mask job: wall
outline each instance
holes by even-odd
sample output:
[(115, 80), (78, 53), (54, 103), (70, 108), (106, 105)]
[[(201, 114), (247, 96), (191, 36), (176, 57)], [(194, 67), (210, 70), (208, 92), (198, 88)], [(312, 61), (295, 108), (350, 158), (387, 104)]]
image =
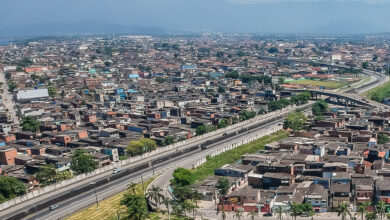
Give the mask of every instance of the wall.
[[(308, 103), (300, 106), (290, 106), (282, 110), (280, 110), (263, 115), (259, 115), (252, 119), (241, 122), (215, 131), (170, 145), (160, 148), (148, 153), (121, 161), (119, 161), (110, 165), (99, 168), (89, 173), (79, 175), (72, 178), (40, 189), (15, 198), (7, 201), (0, 204), (0, 210), (3, 210), (14, 205), (21, 203), (44, 194), (49, 193), (62, 188), (106, 172), (111, 172), (115, 167), (122, 166), (122, 167), (133, 163), (139, 161), (145, 160), (153, 156), (176, 150), (177, 151), (194, 147), (190, 145), (200, 141), (203, 142), (214, 139), (217, 136), (230, 132), (235, 129), (250, 127), (264, 120), (269, 120), (275, 117), (279, 118), (297, 108), (303, 108), (311, 106), (313, 102)], [(249, 138), (239, 140), (220, 149), (210, 154), (211, 157), (215, 156), (221, 153), (252, 141), (281, 129), (280, 127), (275, 127), (262, 133), (255, 133)], [(205, 162), (205, 158), (193, 165), (196, 167)]]

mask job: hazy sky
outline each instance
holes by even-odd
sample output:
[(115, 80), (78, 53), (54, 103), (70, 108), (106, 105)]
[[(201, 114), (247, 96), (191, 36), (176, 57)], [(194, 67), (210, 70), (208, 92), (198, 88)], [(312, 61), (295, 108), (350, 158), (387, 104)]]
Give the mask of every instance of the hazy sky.
[(48, 24), (57, 24), (85, 22), (112, 24), (149, 26), (162, 28), (169, 31), (181, 30), (190, 31), (254, 32), (263, 33), (277, 32), (282, 33), (341, 33), (390, 32), (390, 0), (0, 0), (0, 34), (10, 28), (17, 28), (29, 26), (44, 26)]

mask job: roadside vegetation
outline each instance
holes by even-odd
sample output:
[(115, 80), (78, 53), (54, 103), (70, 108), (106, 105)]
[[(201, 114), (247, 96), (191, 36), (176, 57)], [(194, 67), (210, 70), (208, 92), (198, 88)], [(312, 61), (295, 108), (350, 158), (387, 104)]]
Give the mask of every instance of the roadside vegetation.
[(288, 82), (289, 84), (302, 85), (309, 85), (313, 86), (324, 87), (327, 89), (335, 89), (340, 88), (349, 84), (349, 83), (344, 82), (328, 81), (322, 81), (316, 80), (305, 79), (301, 80), (298, 80), (290, 82)]
[(390, 97), (390, 81), (389, 81), (364, 93), (368, 98), (374, 101), (380, 102), (382, 103), (384, 99)]
[(287, 137), (287, 131), (279, 131), (269, 135), (265, 136), (259, 139), (243, 145), (231, 150), (227, 151), (216, 156), (211, 158), (208, 157), (207, 161), (195, 169), (190, 170), (182, 168), (178, 168), (178, 170), (187, 170), (183, 172), (183, 176), (186, 176), (185, 181), (192, 183), (198, 182), (203, 180), (214, 173), (214, 169), (218, 168), (226, 164), (233, 163), (241, 158), (241, 156), (247, 153), (254, 153), (260, 150), (264, 150), (264, 145), (272, 142), (280, 140)]
[(26, 193), (26, 187), (22, 182), (17, 179), (13, 177), (6, 176), (2, 176), (1, 178), (0, 176), (0, 202), (4, 202), (8, 200), (12, 199), (18, 196), (20, 196)]
[(126, 193), (130, 193), (138, 195), (143, 195), (143, 188), (147, 188), (149, 184), (154, 180), (152, 178), (145, 181), (143, 186), (140, 184), (130, 184), (129, 189), (123, 192), (117, 194), (101, 201), (99, 201), (99, 210), (97, 210), (96, 204), (92, 205), (89, 207), (73, 214), (64, 219), (69, 220), (97, 219), (95, 220), (102, 219), (126, 219), (126, 205), (120, 203), (123, 198), (125, 198)]

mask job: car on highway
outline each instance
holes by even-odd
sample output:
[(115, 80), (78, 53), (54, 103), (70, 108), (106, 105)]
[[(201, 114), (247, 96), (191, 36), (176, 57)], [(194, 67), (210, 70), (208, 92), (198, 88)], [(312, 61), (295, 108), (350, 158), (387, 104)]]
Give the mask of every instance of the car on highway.
[(51, 211), (59, 208), (59, 205), (53, 205), (49, 207), (50, 212)]
[(116, 174), (122, 171), (122, 169), (119, 165), (119, 167), (116, 167), (114, 168), (112, 173), (115, 174)]

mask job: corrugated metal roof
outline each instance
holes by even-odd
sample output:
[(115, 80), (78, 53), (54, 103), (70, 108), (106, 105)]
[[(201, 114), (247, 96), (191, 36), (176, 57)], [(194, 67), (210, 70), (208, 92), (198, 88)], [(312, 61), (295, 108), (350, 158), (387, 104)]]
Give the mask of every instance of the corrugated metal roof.
[(46, 89), (36, 89), (32, 90), (26, 90), (18, 91), (17, 98), (18, 100), (31, 99), (42, 98), (49, 97), (48, 90)]

